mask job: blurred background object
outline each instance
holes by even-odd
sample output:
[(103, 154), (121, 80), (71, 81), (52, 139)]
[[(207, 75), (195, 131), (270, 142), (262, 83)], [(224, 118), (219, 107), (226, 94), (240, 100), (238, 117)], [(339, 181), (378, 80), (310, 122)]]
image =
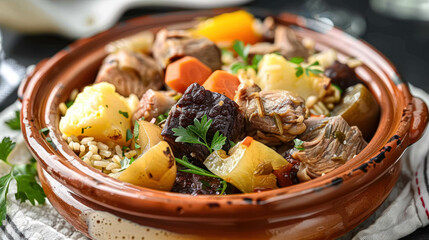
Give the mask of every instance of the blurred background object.
[(179, 6), (192, 9), (234, 6), (249, 2), (252, 0), (151, 0), (53, 0), (18, 0), (16, 1), (0, 1), (0, 25), (22, 32), (29, 33), (57, 33), (67, 37), (73, 38), (86, 37), (92, 35), (108, 28), (118, 21), (121, 16), (126, 10), (139, 7), (151, 6), (166, 7), (174, 7)]
[(429, 0), (371, 0), (370, 3), (372, 8), (376, 11), (380, 13), (388, 15), (396, 18), (412, 20), (429, 21)]
[(362, 14), (352, 9), (335, 6), (331, 5), (327, 0), (306, 0), (302, 5), (297, 13), (308, 18), (313, 18), (317, 20), (321, 21), (330, 25), (338, 27), (350, 34), (356, 37), (360, 37), (365, 32), (366, 28), (366, 22)]

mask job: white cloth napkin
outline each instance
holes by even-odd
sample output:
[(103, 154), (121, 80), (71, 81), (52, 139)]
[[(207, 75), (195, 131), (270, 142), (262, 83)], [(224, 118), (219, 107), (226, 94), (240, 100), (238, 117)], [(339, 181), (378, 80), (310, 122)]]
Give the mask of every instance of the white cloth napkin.
[[(340, 239), (367, 240), (398, 239), (412, 233), (417, 229), (429, 224), (429, 188), (427, 175), (429, 175), (428, 156), (429, 131), (426, 131), (422, 139), (410, 147), (404, 155), (402, 173), (397, 183), (389, 196), (379, 209), (364, 222)], [(82, 240), (87, 238), (76, 230), (58, 214), (49, 202), (41, 206), (33, 206), (29, 203), (20, 203), (15, 200), (16, 184), (13, 180), (8, 196), (8, 209), (7, 218), (0, 230), (0, 239), (22, 239), (37, 240), (45, 239), (60, 240), (65, 239)], [(14, 111), (19, 109), (19, 103), (15, 103), (0, 113), (0, 139), (6, 136), (10, 136), (17, 142), (17, 146), (10, 156), (11, 161), (19, 162), (28, 161), (30, 156), (19, 131), (13, 131), (4, 126), (4, 121), (14, 116)], [(422, 90), (411, 86), (412, 94), (420, 97), (429, 103), (429, 95)], [(0, 164), (0, 175), (4, 174), (5, 166)]]

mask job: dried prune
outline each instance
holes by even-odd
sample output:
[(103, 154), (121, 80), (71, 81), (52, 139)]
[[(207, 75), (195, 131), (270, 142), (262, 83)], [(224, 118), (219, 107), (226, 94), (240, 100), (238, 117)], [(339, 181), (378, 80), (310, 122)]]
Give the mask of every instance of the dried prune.
[(349, 67), (347, 64), (344, 64), (336, 60), (333, 64), (325, 69), (325, 75), (331, 79), (331, 83), (338, 85), (340, 88), (344, 90), (349, 87), (361, 82), (356, 75), (354, 69)]
[(173, 128), (186, 127), (194, 124), (194, 119), (201, 120), (204, 115), (213, 121), (207, 133), (207, 141), (210, 143), (217, 130), (228, 139), (222, 149), (227, 151), (230, 147), (230, 143), (228, 140), (236, 142), (242, 138), (244, 133), (244, 117), (236, 103), (224, 95), (206, 90), (198, 84), (194, 83), (188, 87), (181, 99), (172, 107), (162, 132), (162, 136), (171, 146), (176, 157), (182, 157), (185, 155), (195, 164), (200, 165), (210, 153), (208, 149), (204, 146), (199, 144), (194, 144), (175, 142), (176, 136), (174, 136)]

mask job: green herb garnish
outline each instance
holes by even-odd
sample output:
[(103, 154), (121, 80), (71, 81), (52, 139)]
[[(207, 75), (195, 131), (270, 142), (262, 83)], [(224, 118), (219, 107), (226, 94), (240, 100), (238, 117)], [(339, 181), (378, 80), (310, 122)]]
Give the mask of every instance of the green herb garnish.
[(199, 182), (201, 182), (204, 187), (209, 188), (211, 187), (210, 183), (204, 180), (200, 179)]
[(250, 48), (250, 44), (247, 44), (246, 47), (242, 41), (235, 40), (233, 44), (233, 48), (237, 54), (241, 58), (243, 62), (236, 62), (231, 65), (231, 70), (233, 74), (237, 73), (239, 69), (243, 69), (248, 70), (246, 69), (252, 68), (256, 71), (257, 71), (258, 65), (263, 56), (261, 55), (256, 54), (253, 58), (250, 65), (248, 63), (249, 61), (248, 56)]
[(294, 148), (300, 151), (302, 151), (306, 149), (302, 146), (303, 144), (305, 142), (297, 138), (296, 138), (293, 140), (295, 145), (294, 144)]
[(216, 175), (207, 170), (201, 168), (196, 166), (189, 162), (186, 156), (183, 156), (183, 159), (175, 158), (176, 162), (188, 168), (189, 169), (183, 169), (178, 171), (204, 176), (209, 177), (216, 178), (220, 179), (220, 181), (222, 185), (222, 189), (218, 191), (221, 191), (220, 195), (223, 195), (227, 187), (227, 182)]
[(324, 72), (316, 68), (313, 67), (318, 66), (320, 65), (318, 61), (315, 62), (306, 67), (304, 67), (300, 64), (304, 62), (304, 60), (303, 58), (295, 57), (291, 59), (290, 62), (295, 64), (298, 65), (295, 69), (296, 69), (296, 74), (295, 72), (296, 77), (299, 77), (305, 73), (308, 77), (310, 72), (314, 74), (320, 74)]
[(2, 141), (0, 144), (0, 159), (5, 163), (11, 167), (11, 169), (9, 173), (0, 178), (0, 224), (1, 226), (4, 219), (5, 221), (7, 210), (6, 208), (7, 204), (7, 194), (9, 190), (10, 183), (14, 178), (17, 183), (17, 192), (14, 197), (21, 202), (25, 202), (27, 199), (32, 205), (36, 205), (36, 201), (40, 204), (45, 204), (45, 195), (41, 186), (37, 183), (36, 178), (37, 174), (36, 167), (36, 163), (24, 164), (16, 165), (9, 163), (7, 159), (10, 153), (13, 149), (15, 147), (15, 143), (8, 137), (2, 139)]
[(169, 112), (165, 112), (164, 114), (159, 115), (156, 119), (156, 124), (160, 124), (162, 123), (168, 118)]
[(84, 131), (87, 129), (91, 128), (91, 126), (87, 126), (87, 127), (81, 129), (81, 134), (84, 134)]
[(194, 119), (194, 125), (189, 125), (186, 129), (180, 125), (180, 128), (173, 128), (174, 136), (178, 137), (174, 140), (177, 142), (181, 142), (195, 144), (200, 144), (206, 146), (211, 154), (215, 150), (220, 150), (225, 143), (227, 138), (225, 137), (217, 131), (213, 137), (210, 145), (206, 138), (207, 133), (210, 127), (213, 120), (212, 119), (208, 120), (206, 115), (204, 115), (201, 120), (201, 123), (198, 119)]
[(50, 130), (46, 127), (47, 128), (42, 128), (39, 132), (46, 136), (48, 134)]
[(67, 107), (68, 108), (70, 108), (74, 103), (75, 102), (71, 100), (69, 101), (65, 104)]
[(120, 161), (121, 169), (118, 171), (122, 171), (128, 168), (135, 160), (133, 157), (129, 159), (129, 158), (126, 157)]
[(126, 142), (127, 142), (133, 138), (133, 135), (130, 129), (127, 129), (126, 134)]
[(6, 121), (5, 122), (6, 125), (9, 126), (10, 129), (15, 130), (20, 130), (20, 111), (15, 111), (15, 117)]
[(123, 115), (126, 119), (127, 118), (129, 117), (128, 112), (124, 112), (120, 110), (119, 109), (119, 114)]
[(236, 144), (236, 143), (230, 140), (229, 139), (230, 147), (230, 148), (234, 147)]
[(135, 122), (134, 128), (134, 132), (133, 130), (134, 134), (135, 144), (135, 148), (138, 149), (141, 147), (138, 143), (137, 145), (137, 140), (139, 136), (139, 124), (137, 120)]
[(122, 151), (124, 152), (130, 148), (127, 146), (122, 146)]
[(331, 83), (332, 86), (337, 89), (340, 93), (341, 95), (343, 93), (343, 89), (342, 91), (341, 87), (338, 86), (338, 85)]

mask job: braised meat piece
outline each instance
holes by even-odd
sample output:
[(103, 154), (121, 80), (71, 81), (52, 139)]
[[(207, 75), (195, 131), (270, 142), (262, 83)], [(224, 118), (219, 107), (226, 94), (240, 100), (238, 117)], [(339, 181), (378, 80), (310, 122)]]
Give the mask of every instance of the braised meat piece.
[[(236, 103), (224, 95), (206, 90), (201, 86), (195, 83), (188, 87), (181, 99), (172, 107), (162, 132), (162, 135), (172, 148), (175, 156), (181, 158), (184, 154), (190, 159), (192, 163), (201, 165), (209, 154), (209, 150), (205, 146), (198, 144), (194, 144), (175, 142), (176, 136), (174, 136), (173, 128), (186, 127), (194, 124), (194, 119), (201, 120), (204, 115), (213, 121), (207, 133), (207, 140), (210, 143), (216, 131), (219, 131), (224, 136), (228, 138), (223, 148), (225, 151), (229, 150), (230, 146), (228, 139), (235, 142), (242, 139), (241, 138), (244, 133), (244, 118)], [(198, 161), (192, 161), (193, 159)]]
[(306, 168), (306, 172), (309, 177), (314, 178), (321, 176), (341, 166), (356, 155), (366, 147), (367, 143), (363, 138), (360, 130), (355, 126), (350, 127), (344, 119), (340, 116), (325, 118), (310, 118), (306, 120), (307, 130), (302, 134), (297, 137), (303, 141), (302, 146), (305, 150), (295, 151), (292, 155), (292, 157), (300, 161), (303, 168)]
[(349, 87), (361, 82), (357, 77), (353, 68), (351, 68), (346, 64), (344, 64), (336, 60), (333, 64), (325, 69), (324, 73), (327, 77), (331, 79), (331, 83), (338, 85), (343, 90)]
[(133, 122), (143, 117), (145, 120), (149, 121), (153, 118), (155, 118), (164, 113), (170, 110), (171, 108), (176, 102), (171, 96), (172, 94), (168, 92), (162, 91), (156, 91), (149, 89), (141, 98), (137, 109), (133, 115)]
[(294, 31), (290, 28), (285, 26), (279, 25), (278, 25), (275, 30), (275, 37), (274, 44), (279, 47), (281, 48), (280, 53), (282, 55), (288, 59), (290, 59), (294, 57), (300, 57), (305, 59), (308, 58), (309, 54), (308, 50), (305, 47), (302, 43), (302, 42), (296, 35)]
[(280, 52), (281, 50), (281, 48), (280, 47), (268, 42), (261, 42), (251, 45), (251, 46), (249, 50), (249, 59), (253, 59), (253, 56), (257, 54), (262, 55), (271, 53)]
[(115, 85), (117, 92), (124, 96), (129, 96), (130, 94), (134, 94), (140, 97), (149, 89), (159, 90), (163, 86), (164, 78), (163, 72), (153, 59), (141, 53), (124, 50), (120, 50), (107, 56), (103, 62), (97, 77), (95, 83), (103, 82), (107, 82)]
[(306, 128), (304, 122), (306, 109), (303, 99), (292, 92), (281, 90), (272, 90), (262, 91), (256, 84), (249, 86), (241, 83), (235, 96), (235, 100), (246, 117), (247, 123), (247, 132), (251, 134), (252, 132), (256, 134), (255, 138), (267, 145), (276, 145), (290, 141), (297, 135), (304, 132)]
[(263, 38), (265, 41), (272, 42), (274, 41), (275, 29), (276, 23), (275, 25), (275, 20), (271, 17), (270, 16), (265, 18), (262, 24), (262, 28), (261, 30)]
[(153, 48), (153, 54), (158, 64), (164, 68), (170, 63), (184, 56), (193, 56), (209, 67), (213, 70), (221, 69), (222, 64), (221, 59), (221, 52), (217, 46), (213, 42), (206, 38), (193, 38), (189, 32), (181, 30), (168, 30), (164, 29), (158, 32)]
[(188, 173), (178, 171), (176, 175), (176, 180), (171, 191), (173, 192), (189, 194), (194, 195), (218, 195), (221, 193), (222, 185), (220, 179)]

